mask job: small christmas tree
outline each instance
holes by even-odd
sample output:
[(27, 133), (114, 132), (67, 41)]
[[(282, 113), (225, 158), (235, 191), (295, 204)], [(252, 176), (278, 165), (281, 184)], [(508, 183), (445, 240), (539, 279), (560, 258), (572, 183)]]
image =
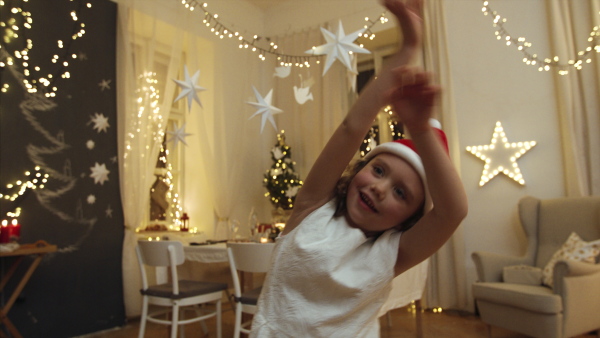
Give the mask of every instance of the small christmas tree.
[(294, 170), (295, 163), (291, 159), (291, 151), (289, 146), (285, 144), (285, 137), (283, 129), (280, 134), (277, 135), (278, 141), (271, 151), (273, 163), (270, 169), (265, 172), (263, 184), (268, 191), (265, 195), (270, 198), (271, 203), (277, 209), (289, 210), (293, 208), (296, 195), (303, 183), (300, 179), (298, 174)]

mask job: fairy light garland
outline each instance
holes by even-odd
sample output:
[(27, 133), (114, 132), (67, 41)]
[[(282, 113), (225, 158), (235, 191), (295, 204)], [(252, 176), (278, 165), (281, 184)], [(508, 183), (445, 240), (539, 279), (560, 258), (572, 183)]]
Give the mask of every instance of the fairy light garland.
[(493, 25), (496, 29), (495, 33), (497, 40), (504, 40), (507, 46), (513, 45), (524, 54), (523, 62), (528, 65), (537, 66), (539, 71), (548, 71), (553, 68), (558, 69), (559, 75), (565, 75), (569, 74), (569, 69), (573, 68), (577, 70), (581, 70), (583, 65), (593, 61), (589, 55), (594, 51), (600, 54), (600, 26), (594, 26), (587, 40), (589, 44), (585, 49), (577, 52), (577, 56), (566, 63), (561, 62), (558, 56), (554, 56), (551, 58), (540, 58), (536, 53), (530, 53), (528, 49), (533, 45), (523, 37), (516, 38), (511, 35), (504, 26), (508, 19), (503, 17), (497, 12), (490, 8), (489, 1), (483, 1), (483, 6), (482, 11), (484, 15), (493, 17)]
[[(85, 33), (85, 23), (80, 21), (79, 16), (84, 8), (89, 9), (93, 6), (89, 2), (79, 1), (77, 8), (70, 11), (69, 15), (74, 24), (71, 36), (65, 40), (57, 40), (56, 45), (59, 52), (52, 55), (50, 61), (57, 66), (55, 70), (44, 75), (40, 66), (32, 64), (30, 58), (34, 45), (32, 39), (27, 38), (27, 32), (33, 28), (34, 21), (31, 13), (24, 7), (29, 1), (23, 0), (22, 4), (14, 6), (8, 9), (4, 1), (0, 0), (0, 10), (9, 14), (5, 20), (0, 21), (0, 29), (2, 33), (2, 38), (0, 42), (0, 51), (5, 51), (1, 55), (7, 56), (0, 58), (0, 69), (19, 64), (23, 69), (24, 78), (22, 82), (29, 93), (43, 92), (46, 97), (55, 97), (58, 89), (53, 83), (60, 78), (66, 79), (70, 78), (69, 65), (70, 61), (79, 57), (70, 51), (72, 42), (77, 39), (83, 37)], [(5, 83), (0, 90), (5, 93), (10, 88)]]
[[(182, 4), (191, 11), (199, 9), (203, 12), (204, 16), (203, 23), (214, 34), (221, 39), (228, 38), (238, 40), (239, 48), (249, 50), (258, 54), (260, 60), (265, 61), (267, 55), (272, 55), (276, 57), (280, 66), (310, 67), (312, 62), (319, 64), (323, 55), (298, 55), (286, 54), (279, 51), (279, 46), (269, 37), (265, 37), (254, 34), (251, 38), (247, 38), (239, 32), (231, 29), (220, 21), (218, 14), (212, 13), (207, 10), (208, 3), (200, 3), (195, 0), (181, 0)], [(359, 38), (363, 38), (371, 40), (375, 39), (375, 34), (371, 29), (378, 23), (387, 24), (388, 20), (385, 16), (385, 11), (376, 20), (372, 20), (367, 17), (365, 19), (364, 31)], [(266, 47), (260, 46), (259, 43), (265, 43), (269, 45)]]
[[(13, 183), (6, 184), (6, 188), (13, 193), (0, 193), (0, 199), (5, 201), (12, 202), (17, 201), (16, 204), (21, 204), (17, 200), (23, 196), (30, 190), (43, 189), (49, 178), (49, 174), (41, 172), (41, 166), (36, 166), (33, 171), (27, 171), (24, 173), (25, 179), (16, 181)], [(17, 206), (13, 208), (6, 213), (6, 216), (13, 219), (17, 219), (21, 213), (21, 208)]]

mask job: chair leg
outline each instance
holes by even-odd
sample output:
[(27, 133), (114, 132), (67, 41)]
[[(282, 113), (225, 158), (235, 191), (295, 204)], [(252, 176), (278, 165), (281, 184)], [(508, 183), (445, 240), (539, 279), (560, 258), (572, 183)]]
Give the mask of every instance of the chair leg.
[(222, 318), (221, 317), (222, 313), (221, 309), (222, 305), (221, 303), (221, 299), (218, 299), (216, 305), (216, 316), (217, 334), (217, 338), (221, 338), (222, 336), (222, 331), (221, 322)]
[(172, 308), (172, 318), (171, 333), (170, 337), (173, 338), (177, 338), (177, 334), (179, 317), (179, 307), (177, 303), (174, 303), (173, 307)]
[(140, 321), (140, 325), (139, 329), (138, 338), (142, 338), (144, 337), (147, 319), (148, 311), (148, 300), (146, 296), (143, 296), (142, 315), (141, 313)]
[(240, 337), (240, 333), (242, 316), (242, 308), (241, 310), (242, 305), (240, 303), (236, 303), (235, 310), (235, 315), (234, 334), (234, 338), (238, 338)]

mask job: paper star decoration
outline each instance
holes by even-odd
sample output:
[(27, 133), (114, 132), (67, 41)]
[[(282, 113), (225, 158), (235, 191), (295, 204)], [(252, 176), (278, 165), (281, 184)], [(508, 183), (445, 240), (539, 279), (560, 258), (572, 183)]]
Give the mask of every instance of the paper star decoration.
[(95, 123), (93, 129), (97, 130), (98, 134), (102, 131), (107, 132), (107, 128), (111, 126), (109, 125), (108, 121), (108, 118), (106, 117), (102, 114), (95, 113), (95, 114), (91, 119), (91, 121), (87, 124), (91, 123)]
[(99, 183), (103, 186), (104, 182), (109, 180), (107, 175), (111, 172), (106, 169), (106, 168), (105, 164), (100, 165), (100, 164), (96, 162), (94, 167), (90, 167), (90, 168), (92, 172), (90, 175), (94, 180), (95, 185)]
[(321, 31), (326, 41), (325, 44), (315, 47), (305, 52), (317, 55), (327, 55), (325, 66), (323, 73), (324, 76), (326, 73), (336, 59), (340, 60), (348, 69), (352, 71), (352, 67), (349, 52), (370, 54), (371, 52), (353, 43), (364, 31), (364, 28), (346, 36), (340, 19), (337, 34), (335, 34), (321, 27)]
[(87, 203), (90, 204), (90, 205), (95, 203), (96, 199), (95, 195), (91, 194), (89, 195), (88, 195), (87, 199)]
[(259, 109), (248, 119), (250, 119), (259, 114), (262, 114), (261, 123), (261, 135), (263, 131), (266, 121), (268, 120), (276, 131), (278, 130), (274, 120), (273, 115), (278, 114), (283, 112), (281, 109), (277, 108), (272, 105), (272, 97), (273, 89), (271, 89), (267, 95), (263, 98), (256, 89), (254, 86), (253, 89), (257, 102), (246, 102), (249, 104), (254, 106)]
[(113, 212), (113, 211), (110, 205), (108, 205), (106, 210), (105, 211), (105, 216), (108, 218), (112, 218)]
[(98, 84), (102, 92), (103, 91), (106, 89), (110, 89), (110, 82), (113, 81), (109, 79), (109, 80), (104, 79)]
[(201, 107), (203, 107), (201, 102), (198, 96), (197, 92), (206, 90), (205, 88), (201, 87), (196, 84), (200, 74), (200, 70), (196, 71), (191, 78), (188, 71), (187, 66), (184, 66), (185, 79), (184, 81), (178, 80), (173, 79), (177, 84), (182, 89), (180, 93), (174, 101), (175, 103), (182, 98), (187, 96), (188, 112), (191, 108), (192, 100), (196, 101)]
[(187, 145), (185, 138), (186, 137), (193, 134), (185, 133), (185, 128), (186, 124), (185, 124), (180, 128), (178, 128), (176, 123), (173, 124), (174, 128), (174, 131), (167, 131), (168, 135), (169, 134), (173, 136), (167, 140), (170, 141), (168, 142), (173, 141), (174, 148), (176, 148), (178, 144), (178, 142), (182, 142), (185, 145)]
[(509, 143), (501, 123), (497, 121), (490, 145), (469, 146), (465, 149), (485, 162), (479, 185), (483, 186), (498, 174), (502, 173), (523, 186), (525, 182), (517, 162), (518, 159), (536, 145), (536, 141), (517, 142)]

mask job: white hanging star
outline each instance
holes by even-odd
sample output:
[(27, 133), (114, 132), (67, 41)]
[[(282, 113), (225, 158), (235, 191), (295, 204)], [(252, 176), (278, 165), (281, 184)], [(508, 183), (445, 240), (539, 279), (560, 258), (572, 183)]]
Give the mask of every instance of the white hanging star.
[(536, 145), (536, 141), (518, 142), (509, 143), (507, 139), (506, 135), (500, 122), (497, 122), (490, 144), (488, 145), (469, 146), (465, 149), (485, 162), (479, 185), (483, 186), (499, 173), (502, 173), (522, 185), (526, 184), (516, 161), (519, 158)]
[(276, 131), (278, 130), (275, 123), (273, 116), (274, 114), (278, 114), (284, 112), (280, 109), (272, 106), (272, 97), (273, 89), (271, 89), (267, 95), (263, 98), (258, 92), (253, 85), (253, 89), (257, 102), (246, 102), (249, 104), (254, 106), (259, 109), (248, 119), (250, 119), (259, 114), (262, 114), (261, 123), (261, 135), (262, 133), (267, 119), (272, 125)]
[(182, 98), (187, 96), (188, 110), (191, 110), (192, 100), (196, 101), (201, 107), (203, 107), (201, 102), (198, 96), (197, 92), (206, 90), (205, 88), (201, 87), (196, 84), (200, 74), (200, 70), (196, 71), (191, 78), (188, 71), (187, 66), (184, 65), (185, 81), (177, 80), (173, 79), (177, 84), (182, 89), (180, 93), (174, 101), (175, 103)]
[(353, 43), (364, 31), (364, 28), (346, 36), (340, 19), (337, 35), (321, 27), (321, 31), (327, 43), (316, 47), (315, 47), (305, 52), (317, 55), (323, 55), (327, 54), (327, 57), (323, 73), (324, 76), (326, 73), (336, 59), (340, 60), (348, 69), (352, 71), (352, 67), (349, 52), (370, 54), (371, 52)]
[(102, 114), (95, 113), (95, 114), (91, 119), (91, 121), (87, 124), (91, 123), (95, 123), (93, 129), (97, 130), (98, 134), (102, 131), (107, 132), (107, 128), (111, 126), (109, 125), (108, 121), (108, 118), (106, 117)]
[(180, 128), (178, 128), (176, 123), (173, 124), (174, 128), (173, 127), (174, 131), (167, 131), (168, 134), (173, 135), (172, 137), (167, 140), (170, 141), (168, 142), (173, 141), (173, 145), (175, 149), (176, 148), (178, 144), (178, 142), (182, 142), (183, 144), (187, 145), (185, 138), (186, 137), (193, 134), (185, 133), (185, 128), (186, 124), (185, 124)]
[(113, 80), (108, 79), (104, 79), (98, 84), (102, 92), (103, 91), (106, 89), (110, 89), (110, 82)]
[(99, 183), (103, 186), (104, 182), (109, 180), (108, 175), (111, 171), (107, 170), (105, 164), (100, 165), (100, 164), (96, 162), (94, 167), (90, 167), (90, 168), (92, 172), (90, 175), (94, 180), (95, 185)]

